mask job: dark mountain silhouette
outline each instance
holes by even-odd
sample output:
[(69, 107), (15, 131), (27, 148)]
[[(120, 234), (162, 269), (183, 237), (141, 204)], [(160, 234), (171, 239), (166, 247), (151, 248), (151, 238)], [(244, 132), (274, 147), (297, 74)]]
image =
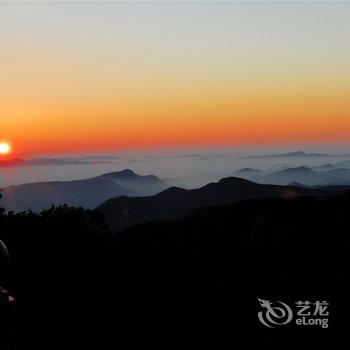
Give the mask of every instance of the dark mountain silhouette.
[(187, 190), (176, 187), (172, 187), (157, 194), (152, 196), (142, 197), (131, 197), (123, 196), (108, 200), (95, 210), (104, 214), (110, 227), (115, 230), (120, 230), (132, 225), (150, 221), (169, 219), (179, 219), (194, 209), (201, 207), (212, 205), (218, 205), (236, 202), (252, 198), (267, 198), (271, 197), (288, 198), (305, 196), (337, 193), (347, 188), (340, 187), (316, 189), (316, 190), (297, 187), (289, 187), (270, 185), (262, 185), (243, 179), (232, 177), (221, 179), (218, 183), (211, 183), (203, 187), (197, 189)]
[(31, 209), (34, 211), (38, 211), (49, 208), (52, 205), (67, 204), (73, 206), (88, 208), (94, 208), (108, 199), (121, 195), (136, 196), (141, 196), (154, 194), (164, 189), (167, 185), (161, 180), (154, 175), (142, 176), (138, 175), (130, 170), (125, 170), (118, 172), (114, 172), (83, 180), (69, 181), (42, 182), (13, 186), (5, 187), (4, 190), (3, 206), (8, 210), (21, 211)]
[[(21, 319), (29, 335), (26, 339), (27, 346), (33, 344), (35, 348), (47, 348), (47, 339), (53, 339), (57, 348), (86, 348), (106, 349), (119, 347), (121, 343), (137, 337), (144, 344), (167, 344), (174, 341), (219, 344), (221, 339), (234, 348), (238, 344), (257, 347), (287, 344), (297, 347), (301, 344), (311, 348), (327, 345), (333, 347), (348, 338), (348, 330), (350, 279), (350, 194), (281, 199), (256, 199), (230, 204), (197, 209), (181, 220), (156, 222), (133, 226), (122, 232), (109, 233), (100, 215), (93, 211), (64, 207), (52, 208), (40, 214), (31, 213), (12, 215), (0, 212), (0, 239), (6, 244), (14, 265), (10, 271), (16, 274), (6, 287), (15, 296), (20, 295)], [(294, 321), (275, 329), (267, 328), (258, 321), (257, 315), (261, 308), (257, 298), (282, 301), (295, 310), (295, 302), (300, 301), (329, 301), (329, 329), (313, 326), (297, 326)]]

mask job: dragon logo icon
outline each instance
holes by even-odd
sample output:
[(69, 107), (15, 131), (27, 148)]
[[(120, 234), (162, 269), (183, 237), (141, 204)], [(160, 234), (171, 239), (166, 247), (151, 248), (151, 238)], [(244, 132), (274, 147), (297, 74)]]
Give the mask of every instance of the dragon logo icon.
[(261, 323), (267, 327), (274, 328), (275, 326), (288, 324), (292, 319), (293, 313), (290, 307), (284, 303), (280, 301), (273, 302), (266, 300), (260, 299), (258, 298), (260, 304), (263, 310), (258, 313), (258, 317)]

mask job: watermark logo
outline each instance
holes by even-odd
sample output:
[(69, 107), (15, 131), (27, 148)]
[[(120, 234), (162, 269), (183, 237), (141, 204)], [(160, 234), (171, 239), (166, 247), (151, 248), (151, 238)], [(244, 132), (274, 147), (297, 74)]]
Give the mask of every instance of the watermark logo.
[(326, 301), (317, 301), (313, 302), (309, 301), (298, 301), (294, 303), (292, 307), (281, 301), (271, 301), (258, 298), (260, 306), (260, 310), (258, 313), (258, 320), (265, 326), (271, 328), (275, 328), (279, 326), (283, 326), (289, 324), (294, 324), (298, 326), (315, 326), (324, 328), (328, 328), (329, 314), (328, 308), (330, 304)]
[(261, 323), (269, 328), (273, 328), (277, 325), (284, 325), (290, 323), (293, 317), (293, 313), (290, 307), (286, 304), (280, 301), (272, 303), (271, 301), (260, 299), (258, 299), (261, 306), (263, 310), (258, 313), (258, 317)]

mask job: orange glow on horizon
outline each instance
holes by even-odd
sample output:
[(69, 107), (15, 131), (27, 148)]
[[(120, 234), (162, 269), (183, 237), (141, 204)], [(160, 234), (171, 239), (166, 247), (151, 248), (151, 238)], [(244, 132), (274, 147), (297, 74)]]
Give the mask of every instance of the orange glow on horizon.
[(230, 2), (224, 4), (219, 2), (184, 4), (177, 2), (166, 4), (106, 4), (87, 6), (82, 3), (79, 11), (71, 4), (43, 5), (34, 2), (23, 7), (0, 4), (0, 23), (10, 31), (0, 31), (2, 47), (0, 70), (0, 137), (10, 140), (15, 149), (10, 156), (17, 157), (38, 154), (72, 153), (111, 150), (179, 148), (196, 147), (258, 146), (321, 143), (350, 143), (350, 45), (350, 4), (338, 3), (330, 8), (328, 4), (290, 4), (279, 2), (267, 4), (264, 11), (261, 4)]
[(319, 92), (288, 92), (271, 91), (265, 94), (260, 91), (253, 93), (232, 93), (220, 91), (206, 91), (200, 94), (194, 90), (189, 96), (180, 95), (169, 98), (159, 96), (153, 100), (141, 101), (133, 105), (129, 102), (110, 104), (94, 101), (84, 104), (59, 104), (49, 103), (38, 105), (13, 105), (5, 107), (5, 112), (12, 117), (2, 122), (2, 133), (16, 145), (16, 151), (20, 154), (40, 154), (86, 152), (90, 151), (185, 147), (238, 146), (303, 143), (350, 142), (350, 119), (347, 114), (350, 109), (350, 99), (342, 94)]

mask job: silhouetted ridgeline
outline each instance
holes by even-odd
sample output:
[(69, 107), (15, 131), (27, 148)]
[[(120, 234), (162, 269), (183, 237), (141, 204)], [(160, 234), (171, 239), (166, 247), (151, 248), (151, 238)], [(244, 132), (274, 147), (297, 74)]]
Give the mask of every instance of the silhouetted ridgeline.
[(336, 167), (331, 164), (323, 164), (325, 165), (312, 167), (306, 166), (290, 167), (286, 167), (277, 171), (267, 173), (258, 169), (246, 168), (236, 171), (232, 175), (252, 181), (263, 184), (288, 185), (291, 183), (299, 183), (308, 186), (322, 186), (345, 185), (350, 185), (350, 169)]
[[(278, 344), (300, 345), (308, 341), (313, 345), (339, 340), (343, 326), (347, 325), (350, 270), (350, 194), (336, 196), (283, 199), (256, 199), (233, 204), (198, 209), (179, 221), (154, 222), (131, 227), (123, 232), (114, 234), (109, 233), (99, 213), (65, 207), (53, 208), (40, 214), (0, 215), (0, 237), (7, 245), (13, 260), (14, 276), (7, 286), (29, 310), (21, 317), (30, 333), (27, 343), (41, 344), (43, 334), (50, 336), (55, 345), (62, 344), (69, 348), (79, 348), (88, 344), (103, 349), (119, 346), (124, 339), (130, 342), (137, 339), (145, 343), (162, 341), (162, 345), (190, 339), (196, 342), (212, 339), (227, 339), (232, 346), (243, 340), (245, 345)], [(302, 330), (286, 327), (273, 330), (265, 328), (257, 322), (258, 297), (295, 303), (299, 300), (327, 300), (331, 303), (329, 329)]]
[(4, 187), (4, 196), (2, 204), (7, 210), (22, 211), (30, 209), (34, 211), (39, 211), (47, 209), (52, 205), (59, 205), (66, 204), (77, 207), (81, 206), (88, 209), (94, 208), (102, 203), (106, 200), (112, 197), (123, 195), (133, 196), (134, 195), (141, 196), (154, 194), (166, 188), (166, 183), (160, 179), (153, 175), (141, 176), (128, 169), (122, 171), (109, 173), (95, 177), (82, 180), (68, 181), (41, 182), (12, 186)]
[(172, 220), (180, 218), (197, 208), (212, 205), (221, 205), (236, 202), (247, 199), (276, 197), (283, 198), (289, 198), (301, 196), (309, 196), (331, 194), (342, 192), (349, 188), (344, 186), (325, 187), (314, 189), (288, 186), (264, 185), (259, 184), (243, 179), (234, 177), (230, 177), (221, 180), (217, 183), (211, 183), (198, 189), (188, 190), (176, 187), (172, 187), (152, 196), (144, 197), (129, 197), (123, 196), (108, 200), (95, 210), (104, 214), (110, 227), (115, 230), (120, 230), (135, 224), (150, 221), (168, 219)]

